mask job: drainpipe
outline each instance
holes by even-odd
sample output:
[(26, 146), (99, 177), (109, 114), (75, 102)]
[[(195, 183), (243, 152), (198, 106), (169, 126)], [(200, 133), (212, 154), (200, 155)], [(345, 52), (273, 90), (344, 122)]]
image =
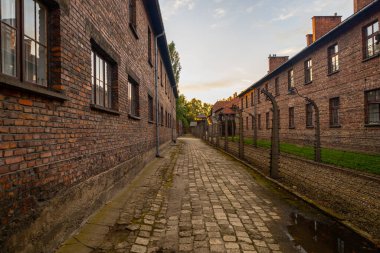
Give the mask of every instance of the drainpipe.
[[(159, 133), (159, 107), (158, 88), (158, 42), (157, 42), (159, 38), (165, 35), (165, 32), (162, 32), (162, 33), (156, 36), (155, 37), (155, 87), (156, 107), (156, 157), (160, 157), (159, 146), (160, 146)], [(163, 116), (162, 114), (161, 117)]]

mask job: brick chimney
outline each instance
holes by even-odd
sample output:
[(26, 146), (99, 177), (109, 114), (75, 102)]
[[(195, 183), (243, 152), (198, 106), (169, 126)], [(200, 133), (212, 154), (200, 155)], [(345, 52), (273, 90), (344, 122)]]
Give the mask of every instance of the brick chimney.
[(313, 34), (307, 34), (306, 37), (307, 46), (310, 46), (313, 42)]
[(314, 42), (330, 31), (334, 28), (341, 23), (341, 16), (337, 16), (337, 14), (333, 15), (335, 16), (314, 16), (312, 19), (313, 38), (313, 42)]
[(369, 4), (373, 2), (375, 0), (354, 0), (354, 13), (355, 13), (359, 11)]
[(268, 60), (269, 58), (269, 73), (273, 72), (276, 69), (284, 63), (289, 59), (289, 56), (278, 56), (274, 54), (273, 55), (269, 55)]

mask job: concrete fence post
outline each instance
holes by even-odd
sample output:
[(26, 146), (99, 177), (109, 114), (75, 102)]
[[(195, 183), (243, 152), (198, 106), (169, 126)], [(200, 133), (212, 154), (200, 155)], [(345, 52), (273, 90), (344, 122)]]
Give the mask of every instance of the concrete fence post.
[(279, 138), (279, 117), (278, 106), (274, 96), (269, 92), (265, 89), (261, 89), (261, 93), (265, 94), (271, 102), (272, 104), (273, 115), (272, 124), (271, 148), (270, 161), (270, 177), (276, 179), (280, 178), (279, 177), (279, 157), (280, 153)]
[(228, 116), (226, 115), (224, 115), (224, 136), (225, 134), (224, 139), (225, 140), (224, 147), (225, 151), (228, 151)]
[(240, 110), (239, 125), (239, 154), (239, 158), (244, 159), (244, 135), (243, 116), (242, 114), (243, 110)]

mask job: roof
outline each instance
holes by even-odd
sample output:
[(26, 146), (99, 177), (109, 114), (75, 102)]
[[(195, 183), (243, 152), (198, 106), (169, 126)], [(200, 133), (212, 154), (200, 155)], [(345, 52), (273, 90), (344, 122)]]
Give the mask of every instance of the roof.
[[(165, 30), (161, 13), (160, 6), (158, 0), (143, 0), (144, 5), (148, 15), (153, 32), (156, 36), (164, 32)], [(176, 82), (168, 48), (166, 34), (158, 39), (158, 47), (164, 64), (167, 71), (169, 81), (173, 90), (175, 97), (178, 98), (178, 87)]]
[(240, 98), (238, 97), (235, 98), (229, 101), (219, 101), (215, 103), (212, 109), (214, 113), (219, 112), (223, 113), (224, 114), (236, 114), (234, 113), (236, 112), (231, 109), (233, 105), (234, 105), (238, 106), (239, 104)]
[(378, 11), (380, 7), (380, 0), (374, 0), (374, 1), (359, 11), (355, 13), (342, 22), (337, 26), (329, 32), (304, 49), (273, 71), (265, 76), (261, 79), (239, 94), (239, 98), (240, 97), (258, 87), (263, 83), (271, 79), (279, 74), (283, 71), (289, 68), (295, 63), (301, 60), (306, 56), (315, 50), (323, 45), (352, 27), (352, 25), (361, 20), (369, 17), (371, 13)]

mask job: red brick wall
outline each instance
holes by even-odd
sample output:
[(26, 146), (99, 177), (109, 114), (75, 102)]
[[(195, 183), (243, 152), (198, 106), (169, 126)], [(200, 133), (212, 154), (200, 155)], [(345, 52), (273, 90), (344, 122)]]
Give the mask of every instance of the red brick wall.
[[(51, 69), (53, 80), (50, 86), (54, 85), (60, 90), (64, 90), (68, 100), (64, 101), (41, 94), (13, 88), (7, 85), (5, 78), (1, 77), (0, 96), (0, 204), (0, 212), (2, 239), (6, 238), (8, 228), (14, 229), (29, 219), (33, 219), (39, 215), (39, 206), (48, 200), (66, 191), (81, 182), (110, 169), (125, 161), (154, 148), (155, 144), (155, 125), (148, 123), (148, 92), (154, 97), (154, 69), (148, 62), (148, 17), (141, 1), (137, 1), (137, 31), (139, 39), (135, 38), (128, 24), (128, 1), (119, 0), (111, 1), (61, 1), (60, 9), (54, 12), (54, 19), (59, 22), (51, 32), (55, 46), (51, 48), (52, 64)], [(115, 77), (115, 108), (120, 115), (91, 109), (91, 38), (117, 63), (117, 71)], [(129, 109), (127, 92), (128, 74), (139, 79), (140, 120), (128, 118)], [(160, 104), (175, 120), (175, 99), (168, 82), (167, 90), (159, 85)], [(165, 126), (160, 129), (161, 144), (170, 141), (172, 137), (172, 130)]]
[[(380, 88), (380, 56), (372, 59), (363, 61), (362, 27), (375, 20), (380, 20), (380, 15), (378, 10), (375, 15), (368, 15), (365, 20), (353, 26), (338, 37), (334, 38), (329, 42), (319, 46), (315, 51), (296, 62), (293, 66), (295, 79), (295, 86), (301, 94), (309, 97), (317, 103), (320, 109), (322, 146), (340, 149), (355, 150), (380, 153), (380, 126), (369, 127), (365, 125), (365, 91)], [(269, 80), (269, 92), (275, 93), (274, 88), (275, 78), (279, 76), (280, 84), (280, 95), (276, 97), (280, 110), (280, 135), (281, 141), (312, 145), (314, 138), (314, 129), (306, 129), (306, 122), (305, 103), (304, 99), (297, 96), (288, 94), (288, 79), (286, 70)], [(327, 53), (327, 48), (335, 43), (339, 43), (340, 72), (328, 76)], [(270, 139), (271, 130), (265, 129), (265, 113), (269, 111), (272, 116), (270, 101), (265, 100), (262, 93), (260, 102), (257, 107), (257, 113), (261, 115), (262, 128), (258, 133), (258, 139)], [(340, 96), (340, 128), (331, 128), (329, 122), (329, 99)], [(313, 63), (313, 82), (305, 86), (304, 73), (304, 61), (311, 58)], [(295, 107), (295, 129), (289, 129), (289, 107)], [(244, 134), (250, 138), (253, 133), (251, 129)], [(244, 111), (249, 112), (254, 111), (252, 106)], [(261, 85), (263, 89), (266, 82)]]

